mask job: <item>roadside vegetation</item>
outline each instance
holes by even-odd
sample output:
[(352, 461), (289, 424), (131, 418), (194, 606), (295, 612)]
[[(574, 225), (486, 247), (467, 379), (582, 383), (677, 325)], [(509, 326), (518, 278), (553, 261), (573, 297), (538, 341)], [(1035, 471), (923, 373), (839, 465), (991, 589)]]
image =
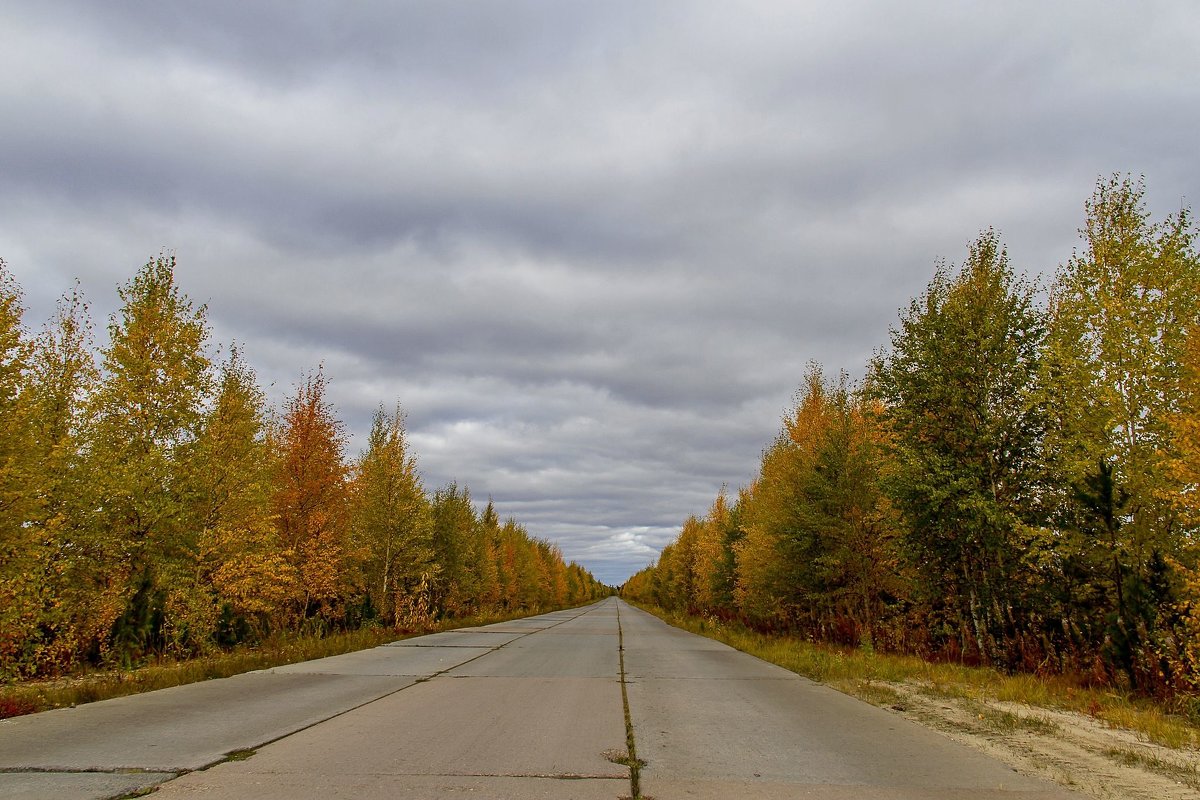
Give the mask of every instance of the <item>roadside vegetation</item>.
[(1100, 181), (1085, 208), (1080, 249), (1053, 274), (1047, 293), (1012, 266), (997, 232), (985, 230), (970, 246), (961, 266), (938, 265), (925, 293), (910, 302), (859, 386), (812, 365), (777, 438), (765, 449), (757, 478), (732, 499), (722, 491), (704, 517), (690, 517), (655, 564), (625, 582), (623, 596), (673, 612), (729, 621), (738, 645), (826, 681), (914, 680), (934, 691), (986, 692), (1074, 708), (1121, 725), (1135, 725), (1159, 742), (1193, 743), (1200, 693), (1200, 270), (1195, 225), (1187, 208), (1155, 221), (1146, 209), (1143, 182), (1119, 175)]
[(377, 625), (369, 625), (351, 631), (326, 635), (296, 635), (282, 631), (255, 645), (240, 645), (208, 655), (180, 660), (163, 658), (133, 669), (87, 669), (74, 675), (48, 679), (19, 681), (0, 686), (0, 719), (177, 686), (367, 649), (414, 636), (466, 627), (485, 625), (525, 616), (525, 612), (487, 614), (434, 621), (423, 631), (406, 633)]
[[(1171, 748), (1200, 748), (1200, 717), (1177, 713), (1157, 700), (1106, 688), (1083, 685), (1067, 676), (1041, 676), (1007, 673), (994, 668), (930, 661), (914, 656), (880, 652), (869, 649), (810, 642), (794, 635), (764, 633), (734, 621), (671, 612), (643, 603), (634, 603), (672, 625), (705, 636), (876, 705), (904, 705), (903, 686), (927, 697), (977, 701), (993, 701), (1074, 712), (1095, 718), (1112, 727), (1133, 731), (1151, 742)], [(998, 728), (1048, 728), (1053, 724), (1001, 712), (984, 712), (982, 719)]]
[[(271, 408), (239, 344), (222, 349), (212, 344), (204, 306), (196, 306), (175, 283), (175, 257), (163, 255), (148, 262), (118, 292), (123, 306), (108, 322), (106, 340), (97, 346), (87, 304), (77, 287), (63, 298), (56, 316), (37, 333), (25, 327), (20, 288), (0, 260), (0, 681), (45, 680), (110, 669), (112, 678), (65, 680), (65, 694), (44, 703), (71, 703), (108, 685), (154, 685), (186, 675), (252, 668), (299, 653), (322, 654), (471, 619), (510, 616), (580, 604), (610, 592), (579, 565), (565, 562), (557, 545), (531, 536), (516, 520), (500, 521), (491, 501), (480, 511), (467, 488), (453, 484), (427, 491), (407, 439), (401, 407), (377, 409), (364, 451), (352, 459), (345, 427), (327, 397), (326, 377), (320, 367), (303, 375), (281, 408)], [(40, 705), (55, 683), (8, 689), (0, 713)]]
[(1085, 685), (1065, 675), (1038, 676), (958, 663), (934, 662), (915, 656), (816, 642), (794, 635), (759, 631), (734, 620), (693, 615), (635, 602), (672, 625), (712, 638), (928, 727), (1011, 765), (1017, 771), (1055, 781), (1083, 795), (1103, 800), (1191, 800), (1200, 796), (1200, 721), (1192, 714), (1179, 713), (1176, 704), (1111, 688)]

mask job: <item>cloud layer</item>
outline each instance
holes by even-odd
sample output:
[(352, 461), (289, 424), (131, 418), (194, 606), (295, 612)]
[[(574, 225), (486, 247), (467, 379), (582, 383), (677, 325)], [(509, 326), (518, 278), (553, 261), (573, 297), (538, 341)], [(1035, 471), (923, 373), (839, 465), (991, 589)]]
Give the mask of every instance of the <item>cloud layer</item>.
[(333, 398), (360, 442), (373, 407), (402, 402), (427, 484), (458, 480), (613, 584), (651, 560), (688, 514), (703, 513), (724, 482), (735, 488), (751, 476), (810, 358), (857, 375), (908, 299), (924, 287), (938, 258), (959, 261), (981, 227), (999, 228), (1018, 267), (1042, 276), (1071, 255), (1085, 200), (1099, 175), (1144, 173), (1158, 214), (1199, 196), (1195, 133), (1200, 126), (1200, 13), (1190, 1), (1097, 7), (1092, 3), (715, 3), (240, 3), (39, 3), (0, 12), (6, 36), (0, 56), (0, 252), (24, 287), (32, 321), (48, 317), (54, 300), (76, 276), (102, 316), (115, 308), (115, 287), (162, 247), (177, 252), (184, 291), (207, 305), (217, 340), (238, 340), (279, 399), (305, 371), (324, 361)]

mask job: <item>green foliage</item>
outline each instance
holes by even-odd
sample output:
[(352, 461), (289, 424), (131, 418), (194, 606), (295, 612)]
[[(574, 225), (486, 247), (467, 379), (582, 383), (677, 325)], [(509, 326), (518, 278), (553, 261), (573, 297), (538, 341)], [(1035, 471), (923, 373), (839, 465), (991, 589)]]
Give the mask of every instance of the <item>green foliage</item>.
[[(58, 676), (88, 664), (126, 668), (165, 658), (208, 657), (216, 648), (267, 642), (300, 630), (319, 633), (358, 628), (418, 629), (474, 614), (520, 613), (596, 599), (609, 591), (577, 564), (566, 564), (556, 546), (529, 536), (514, 520), (501, 526), (491, 503), (477, 515), (466, 487), (449, 486), (427, 497), (404, 434), (402, 415), (378, 411), (362, 458), (351, 466), (344, 457), (347, 434), (327, 396), (324, 373), (310, 373), (278, 414), (269, 408), (256, 377), (235, 345), (218, 367), (211, 361), (205, 308), (195, 306), (175, 284), (175, 259), (161, 254), (118, 290), (123, 306), (109, 323), (109, 340), (96, 359), (88, 310), (77, 288), (63, 299), (55, 318), (32, 340), (23, 328), (20, 290), (0, 260), (0, 677)], [(33, 708), (16, 696), (0, 701), (0, 710)]]
[(1196, 529), (1179, 500), (1188, 493), (1186, 475), (1173, 468), (1192, 445), (1178, 421), (1196, 378), (1186, 370), (1186, 336), (1200, 322), (1200, 263), (1195, 252), (1196, 230), (1186, 209), (1156, 224), (1145, 209), (1143, 183), (1118, 175), (1099, 183), (1086, 209), (1085, 248), (1058, 273), (1050, 306), (1050, 334), (1046, 352), (1048, 405), (1055, 415), (1045, 441), (1055, 482), (1047, 496), (1054, 501), (1053, 519), (1062, 532), (1062, 555), (1072, 570), (1073, 595), (1066, 616), (1075, 628), (1110, 640), (1105, 649), (1109, 669), (1121, 671), (1137, 687), (1152, 692), (1180, 679), (1177, 671), (1162, 666), (1180, 658), (1175, 635), (1161, 636), (1146, 626), (1146, 610), (1134, 608), (1130, 591), (1150, 584), (1164, 558), (1185, 569), (1195, 563), (1191, 542)]
[[(758, 476), (726, 514), (723, 494), (706, 520), (690, 518), (654, 564), (622, 586), (623, 595), (671, 610), (697, 610), (714, 619), (737, 617), (761, 629), (785, 629), (815, 640), (910, 652), (938, 659), (994, 664), (1007, 670), (1073, 674), (1080, 681), (1191, 701), (1200, 682), (1200, 566), (1200, 271), (1194, 226), (1186, 209), (1156, 224), (1145, 210), (1142, 183), (1116, 175), (1100, 182), (1086, 208), (1085, 249), (1057, 271), (1048, 307), (1039, 306), (1034, 286), (1017, 277), (995, 232), (982, 232), (960, 267), (939, 266), (925, 292), (905, 309), (887, 347), (874, 358), (863, 391), (826, 381), (819, 367), (809, 367), (796, 406), (763, 456)], [(735, 588), (730, 596), (716, 590), (728, 579)]]
[(1020, 587), (1028, 581), (1026, 555), (1037, 544), (1028, 527), (1037, 520), (1035, 504), (1041, 471), (1040, 443), (1047, 424), (1038, 387), (1044, 321), (1033, 303), (1033, 289), (1015, 278), (996, 235), (989, 230), (970, 247), (968, 260), (955, 275), (940, 267), (924, 296), (913, 302), (892, 336), (891, 348), (873, 363), (872, 388), (885, 405), (885, 418), (892, 442), (889, 492), (907, 521), (906, 542), (931, 591), (953, 605), (964, 638), (969, 637), (984, 661), (1012, 662), (999, 650), (1022, 612)]
[(431, 505), (432, 527), (432, 540), (434, 559), (440, 568), (437, 581), (440, 604), (443, 609), (455, 614), (463, 613), (473, 606), (480, 594), (479, 575), (470, 568), (479, 565), (484, 554), (479, 552), (483, 544), (483, 538), (478, 531), (479, 522), (468, 491), (460, 489), (454, 482), (434, 492)]

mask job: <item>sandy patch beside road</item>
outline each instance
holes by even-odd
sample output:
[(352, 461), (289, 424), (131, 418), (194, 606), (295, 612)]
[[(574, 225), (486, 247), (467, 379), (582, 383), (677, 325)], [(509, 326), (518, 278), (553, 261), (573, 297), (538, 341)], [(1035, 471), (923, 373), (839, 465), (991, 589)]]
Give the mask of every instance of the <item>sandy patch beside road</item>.
[(1085, 714), (1034, 707), (1016, 703), (942, 696), (929, 687), (910, 683), (880, 682), (872, 685), (880, 690), (865, 692), (879, 705), (912, 720), (928, 725), (959, 741), (1007, 763), (1024, 774), (1050, 779), (1085, 796), (1112, 800), (1200, 800), (1200, 751), (1193, 749), (1174, 749), (1152, 743), (1132, 732), (1111, 727)]

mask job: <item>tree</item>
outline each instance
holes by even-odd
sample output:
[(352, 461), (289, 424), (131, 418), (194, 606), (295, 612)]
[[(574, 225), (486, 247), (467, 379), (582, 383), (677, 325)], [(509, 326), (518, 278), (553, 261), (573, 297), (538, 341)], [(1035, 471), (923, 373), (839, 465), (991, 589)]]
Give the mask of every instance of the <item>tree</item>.
[(1025, 580), (1022, 558), (1037, 542), (1034, 530), (1041, 464), (1041, 443), (1047, 420), (1037, 389), (1045, 322), (1033, 303), (1033, 289), (1014, 276), (996, 233), (987, 230), (969, 247), (968, 258), (956, 274), (941, 266), (922, 297), (914, 301), (891, 336), (891, 347), (872, 362), (871, 389), (882, 402), (894, 465), (888, 490), (905, 520), (907, 544), (930, 589), (945, 597), (958, 620), (964, 640), (972, 643), (985, 662), (1012, 661), (1012, 655), (1001, 652), (1022, 613), (1015, 587)]
[(400, 408), (390, 415), (381, 407), (375, 412), (366, 450), (359, 461), (354, 482), (353, 540), (361, 561), (365, 584), (373, 606), (388, 624), (396, 624), (398, 607), (424, 576), (431, 577), (437, 572), (430, 509), (418, 476), (415, 458), (409, 453)]
[(474, 569), (482, 563), (481, 547), (483, 543), (479, 523), (467, 489), (460, 489), (455, 482), (435, 491), (431, 506), (433, 559), (438, 569), (437, 587), (443, 608), (450, 615), (460, 615), (478, 602), (481, 574)]
[[(1053, 417), (1046, 441), (1057, 490), (1053, 495), (1055, 518), (1064, 535), (1060, 547), (1066, 564), (1074, 570), (1073, 594), (1063, 599), (1084, 640), (1104, 637), (1118, 645), (1109, 651), (1110, 663), (1126, 672), (1137, 689), (1143, 681), (1159, 684), (1160, 647), (1142, 614), (1134, 613), (1129, 599), (1142, 596), (1151, 584), (1168, 586), (1154, 577), (1164, 560), (1188, 559), (1186, 525), (1176, 498), (1186, 490), (1170, 467), (1187, 447), (1186, 439), (1178, 436), (1171, 423), (1186, 402), (1188, 379), (1183, 364), (1186, 333), (1200, 323), (1200, 263), (1195, 250), (1196, 232), (1187, 209), (1154, 223), (1145, 207), (1143, 181), (1117, 175), (1100, 182), (1086, 207), (1085, 248), (1060, 269), (1051, 298), (1045, 384)], [(1165, 608), (1174, 602), (1169, 593), (1154, 601)], [(1137, 666), (1126, 651), (1140, 651), (1144, 662)]]
[(888, 602), (906, 593), (898, 549), (898, 526), (891, 504), (883, 493), (884, 439), (878, 425), (879, 407), (856, 392), (852, 392), (844, 372), (836, 385), (826, 386), (826, 420), (809, 469), (802, 476), (801, 495), (807, 511), (802, 522), (821, 545), (816, 560), (819, 569), (814, 590), (825, 606), (825, 618), (820, 621), (823, 638), (873, 643)]
[(499, 545), (499, 519), (493, 502), (491, 497), (480, 517), (476, 537), (477, 544), (472, 551), (474, 570), (478, 578), (476, 601), (480, 609), (495, 608), (501, 600), (501, 583)]
[(315, 374), (310, 373), (285, 405), (281, 428), (274, 437), (276, 471), (272, 504), (280, 539), (289, 564), (299, 577), (303, 594), (293, 609), (293, 617), (297, 623), (313, 617), (325, 625), (342, 619), (350, 574), (346, 549), (349, 506), (349, 489), (343, 453), (345, 445), (344, 427), (325, 397), (327, 384), (320, 367)]
[(37, 632), (42, 606), (40, 574), (44, 571), (46, 549), (39, 530), (29, 524), (38, 515), (38, 487), (30, 486), (36, 471), (29, 425), (32, 411), (28, 386), (29, 347), (22, 324), (23, 311), (19, 289), (4, 262), (0, 259), (0, 664), (13, 666), (18, 671), (28, 669), (35, 660), (34, 649), (40, 641)]
[(1177, 688), (1194, 691), (1200, 687), (1200, 571), (1197, 567), (1195, 531), (1200, 530), (1200, 327), (1194, 327), (1189, 333), (1184, 350), (1181, 376), (1183, 391), (1179, 410), (1172, 416), (1171, 425), (1176, 444), (1176, 453), (1170, 464), (1171, 476), (1180, 489), (1172, 498), (1190, 539), (1186, 553), (1174, 563), (1175, 570), (1181, 575), (1179, 605), (1179, 637), (1181, 642), (1174, 660)]
[(736, 526), (723, 487), (700, 525), (693, 554), (693, 567), (694, 581), (692, 602), (695, 607), (711, 613), (731, 610), (733, 582), (733, 560), (732, 547), (733, 531)]
[(828, 398), (821, 367), (813, 362), (806, 372), (803, 389), (794, 408), (784, 419), (783, 430), (763, 456), (759, 474), (743, 510), (746, 536), (740, 543), (738, 554), (738, 599), (743, 611), (754, 618), (791, 625), (803, 622), (812, 629), (819, 627), (815, 605), (820, 601), (820, 560), (826, 549), (824, 533), (808, 521), (811, 510), (804, 496), (804, 482), (815, 465), (815, 459), (828, 426)]
[(32, 665), (38, 672), (57, 673), (71, 666), (81, 653), (99, 645), (99, 640), (109, 635), (109, 628), (93, 628), (96, 610), (115, 605), (100, 591), (104, 584), (105, 559), (84, 522), (89, 516), (87, 501), (95, 477), (89, 473), (87, 454), (93, 431), (87, 404), (99, 378), (93, 352), (92, 323), (78, 286), (60, 300), (56, 313), (33, 343), (29, 367), (32, 408), (29, 429), (36, 472), (29, 485), (40, 493), (35, 525), (41, 537), (43, 556), (37, 576), (42, 596), (41, 638)]
[(272, 449), (267, 439), (268, 421), (266, 402), (252, 369), (246, 364), (238, 347), (234, 346), (220, 369), (216, 398), (205, 418), (197, 458), (205, 467), (200, 474), (197, 512), (203, 526), (200, 541), (201, 568), (204, 582), (211, 588), (221, 615), (217, 632), (219, 643), (228, 644), (264, 635), (284, 612), (289, 602), (295, 602), (302, 594), (298, 572), (285, 556), (271, 508), (275, 469)]
[[(898, 592), (894, 520), (880, 484), (881, 440), (869, 403), (852, 390), (844, 373), (835, 384), (827, 382), (820, 364), (810, 364), (796, 406), (784, 419), (783, 431), (764, 455), (758, 480), (739, 503), (738, 514), (747, 534), (737, 544), (737, 600), (743, 612), (760, 622), (802, 627), (813, 637), (849, 643), (873, 640), (877, 623), (883, 612), (884, 597)], [(710, 517), (729, 516), (719, 501)]]
[(1200, 326), (1195, 326), (1189, 333), (1182, 356), (1181, 373), (1181, 400), (1178, 410), (1171, 416), (1171, 425), (1175, 443), (1175, 457), (1170, 464), (1171, 475), (1181, 490), (1171, 496), (1189, 529), (1193, 530), (1200, 529)]
[(110, 345), (102, 351), (104, 378), (91, 400), (96, 423), (92, 449), (97, 535), (109, 553), (113, 579), (120, 586), (125, 607), (113, 624), (113, 646), (118, 657), (128, 661), (158, 647), (188, 653), (207, 641), (216, 621), (215, 607), (196, 579), (199, 554), (195, 496), (200, 468), (195, 452), (213, 382), (206, 348), (209, 333), (203, 307), (196, 308), (174, 283), (175, 257), (160, 256), (146, 264), (131, 281), (117, 290), (124, 306), (109, 324)]

